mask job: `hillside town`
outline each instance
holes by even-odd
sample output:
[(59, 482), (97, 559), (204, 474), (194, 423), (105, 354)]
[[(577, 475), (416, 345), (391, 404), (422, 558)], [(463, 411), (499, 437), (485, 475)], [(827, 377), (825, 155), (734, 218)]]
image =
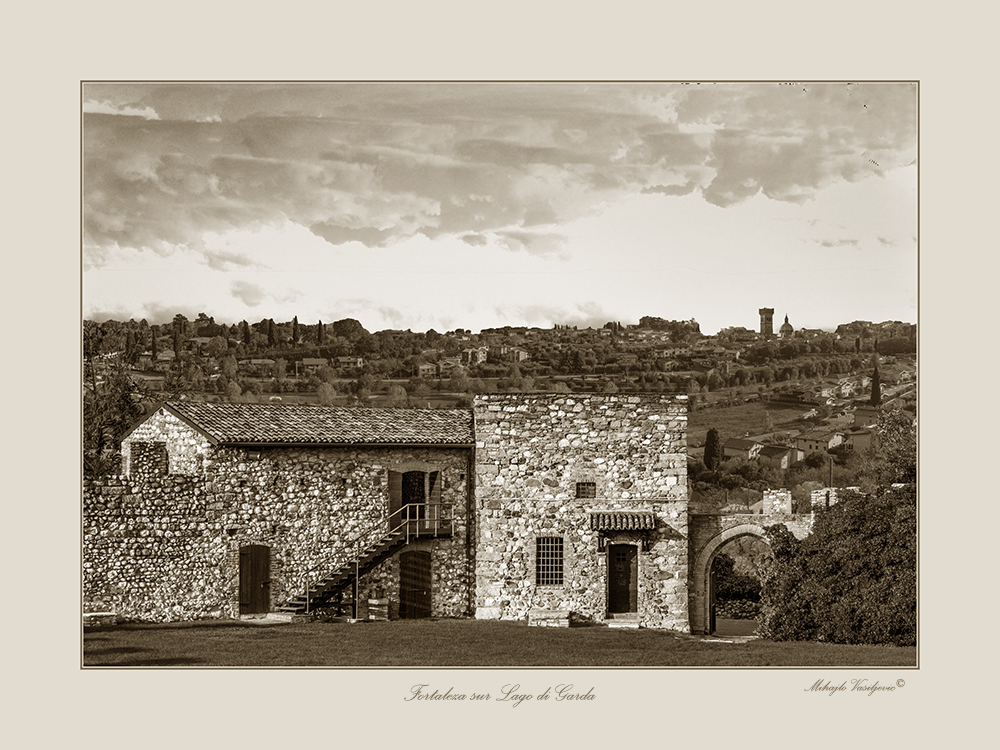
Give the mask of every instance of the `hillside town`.
[[(85, 402), (126, 397), (128, 408), (118, 408), (111, 433), (122, 433), (165, 400), (439, 408), (467, 407), (475, 395), (502, 393), (687, 394), (690, 412), (687, 445), (692, 488), (705, 499), (726, 490), (719, 504), (738, 498), (760, 511), (765, 489), (798, 487), (825, 471), (822, 484), (855, 484), (851, 458), (876, 447), (877, 405), (902, 410), (916, 423), (916, 325), (899, 322), (852, 321), (830, 330), (794, 328), (787, 313), (776, 331), (772, 308), (760, 308), (758, 328), (726, 327), (714, 335), (703, 335), (696, 320), (671, 321), (647, 316), (634, 325), (612, 321), (599, 328), (568, 326), (491, 328), (476, 333), (461, 328), (444, 333), (389, 330), (370, 333), (355, 319), (304, 324), (298, 321), (221, 324), (203, 312), (193, 321), (178, 313), (169, 325), (150, 325), (145, 321), (84, 321), (83, 385)], [(95, 413), (86, 428), (91, 459), (115, 464), (118, 448), (105, 427), (108, 416)], [(709, 431), (716, 427), (727, 474), (720, 474), (707, 456)]]

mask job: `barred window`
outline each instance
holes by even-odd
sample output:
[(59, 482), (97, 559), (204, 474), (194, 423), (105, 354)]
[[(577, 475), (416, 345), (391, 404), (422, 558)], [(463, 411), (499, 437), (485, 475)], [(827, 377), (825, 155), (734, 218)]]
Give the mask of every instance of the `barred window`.
[(576, 498), (596, 498), (596, 482), (576, 482)]
[(561, 586), (563, 582), (563, 537), (537, 537), (536, 542), (536, 584)]

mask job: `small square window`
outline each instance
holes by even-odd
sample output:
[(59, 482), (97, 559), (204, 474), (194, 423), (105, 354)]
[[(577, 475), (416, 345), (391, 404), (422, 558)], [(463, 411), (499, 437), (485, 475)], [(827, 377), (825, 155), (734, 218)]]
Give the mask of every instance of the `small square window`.
[(537, 537), (536, 542), (536, 585), (563, 586), (563, 537)]
[(576, 482), (576, 498), (596, 498), (596, 482)]

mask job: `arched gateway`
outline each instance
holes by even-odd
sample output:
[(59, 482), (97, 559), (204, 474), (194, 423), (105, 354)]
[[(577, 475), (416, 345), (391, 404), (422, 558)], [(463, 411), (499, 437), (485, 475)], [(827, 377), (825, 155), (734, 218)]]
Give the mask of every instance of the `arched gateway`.
[(729, 542), (744, 536), (752, 536), (767, 543), (766, 527), (777, 524), (784, 524), (795, 537), (800, 539), (810, 534), (812, 523), (812, 514), (775, 514), (763, 515), (704, 515), (692, 514), (689, 519), (689, 532), (692, 539), (689, 574), (691, 583), (689, 593), (689, 615), (692, 634), (709, 634), (711, 597), (709, 591), (711, 566), (719, 550)]

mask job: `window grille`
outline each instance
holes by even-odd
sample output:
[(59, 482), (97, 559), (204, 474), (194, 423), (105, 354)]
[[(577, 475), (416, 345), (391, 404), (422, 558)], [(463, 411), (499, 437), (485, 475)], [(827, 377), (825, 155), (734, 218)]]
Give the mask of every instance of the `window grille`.
[(536, 584), (560, 586), (563, 584), (563, 570), (564, 550), (562, 537), (537, 537), (536, 542)]
[(576, 498), (596, 498), (596, 482), (576, 482)]

